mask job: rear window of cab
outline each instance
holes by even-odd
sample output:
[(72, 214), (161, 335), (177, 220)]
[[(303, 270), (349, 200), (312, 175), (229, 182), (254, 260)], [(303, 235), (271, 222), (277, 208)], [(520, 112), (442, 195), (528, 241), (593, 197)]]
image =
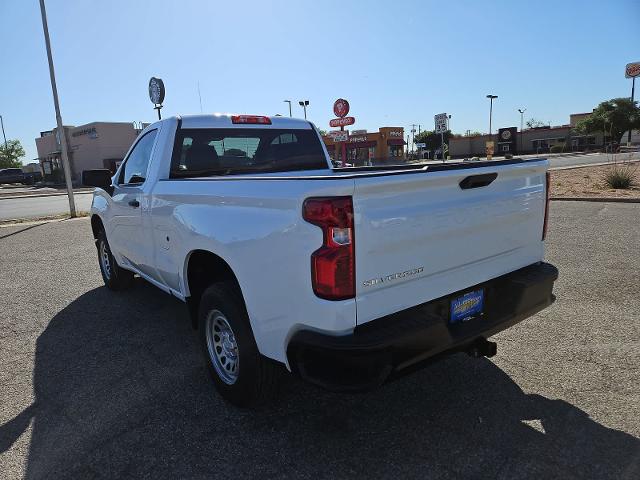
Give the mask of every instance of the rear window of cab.
[(204, 129), (181, 129), (177, 131), (171, 165), (171, 178), (179, 178), (203, 176), (216, 176), (240, 174), (327, 169), (328, 165), (319, 138), (314, 130), (261, 128), (223, 129), (218, 128)]

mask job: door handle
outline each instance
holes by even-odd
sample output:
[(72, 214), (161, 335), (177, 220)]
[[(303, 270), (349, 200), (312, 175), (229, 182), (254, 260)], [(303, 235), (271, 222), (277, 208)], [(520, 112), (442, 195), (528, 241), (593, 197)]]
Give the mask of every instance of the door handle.
[(472, 175), (465, 178), (459, 183), (460, 189), (469, 189), (478, 188), (482, 187), (487, 186), (493, 182), (497, 178), (498, 174), (496, 173), (488, 173), (486, 174)]
[(140, 204), (138, 200), (134, 199), (135, 200), (130, 200), (128, 203), (128, 205), (133, 206), (131, 207), (137, 208), (141, 205)]

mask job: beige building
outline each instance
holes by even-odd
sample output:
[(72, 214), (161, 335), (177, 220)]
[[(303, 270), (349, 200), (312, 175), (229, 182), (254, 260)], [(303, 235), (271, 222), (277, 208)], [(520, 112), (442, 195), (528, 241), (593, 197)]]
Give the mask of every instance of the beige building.
[[(72, 178), (73, 183), (80, 184), (82, 170), (106, 168), (114, 172), (139, 133), (145, 125), (135, 125), (130, 122), (93, 122), (82, 126), (65, 126), (64, 129), (68, 140)], [(40, 137), (35, 140), (38, 154), (38, 160), (41, 166), (45, 182), (63, 182), (64, 176), (62, 169), (60, 138), (56, 129), (41, 132)]]
[[(549, 153), (554, 146), (562, 148), (564, 152), (598, 150), (604, 147), (605, 141), (602, 131), (587, 135), (581, 135), (573, 130), (579, 121), (586, 119), (591, 113), (579, 113), (570, 115), (570, 123), (559, 126), (547, 126), (525, 129), (515, 135), (516, 144), (515, 149), (515, 154), (537, 154)], [(495, 148), (494, 155), (499, 156), (505, 154), (500, 149), (502, 145), (497, 132), (491, 136), (487, 134), (482, 135), (453, 137), (449, 142), (449, 153), (452, 158), (458, 158), (485, 155), (485, 143), (490, 140), (494, 141)]]

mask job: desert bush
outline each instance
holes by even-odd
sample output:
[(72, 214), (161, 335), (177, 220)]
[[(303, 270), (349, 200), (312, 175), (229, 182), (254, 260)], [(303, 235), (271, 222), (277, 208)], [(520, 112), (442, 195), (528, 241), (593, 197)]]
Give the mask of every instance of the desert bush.
[(554, 145), (550, 147), (550, 153), (562, 153), (563, 151), (563, 145)]
[(627, 189), (636, 184), (637, 178), (637, 165), (624, 162), (622, 163), (615, 163), (604, 172), (604, 181), (609, 188), (618, 189)]

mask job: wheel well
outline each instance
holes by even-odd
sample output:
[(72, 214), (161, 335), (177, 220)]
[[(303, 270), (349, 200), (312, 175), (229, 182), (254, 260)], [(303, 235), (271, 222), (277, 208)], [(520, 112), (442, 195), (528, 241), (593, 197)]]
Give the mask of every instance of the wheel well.
[(202, 250), (195, 250), (190, 254), (186, 271), (186, 278), (189, 294), (187, 298), (187, 303), (190, 313), (193, 327), (197, 328), (198, 309), (200, 298), (205, 289), (213, 283), (225, 281), (233, 285), (237, 290), (244, 301), (239, 283), (233, 271), (226, 261), (220, 257), (208, 251)]
[(98, 215), (92, 215), (91, 220), (91, 226), (94, 238), (96, 240), (100, 231), (104, 230), (104, 226), (101, 219)]

